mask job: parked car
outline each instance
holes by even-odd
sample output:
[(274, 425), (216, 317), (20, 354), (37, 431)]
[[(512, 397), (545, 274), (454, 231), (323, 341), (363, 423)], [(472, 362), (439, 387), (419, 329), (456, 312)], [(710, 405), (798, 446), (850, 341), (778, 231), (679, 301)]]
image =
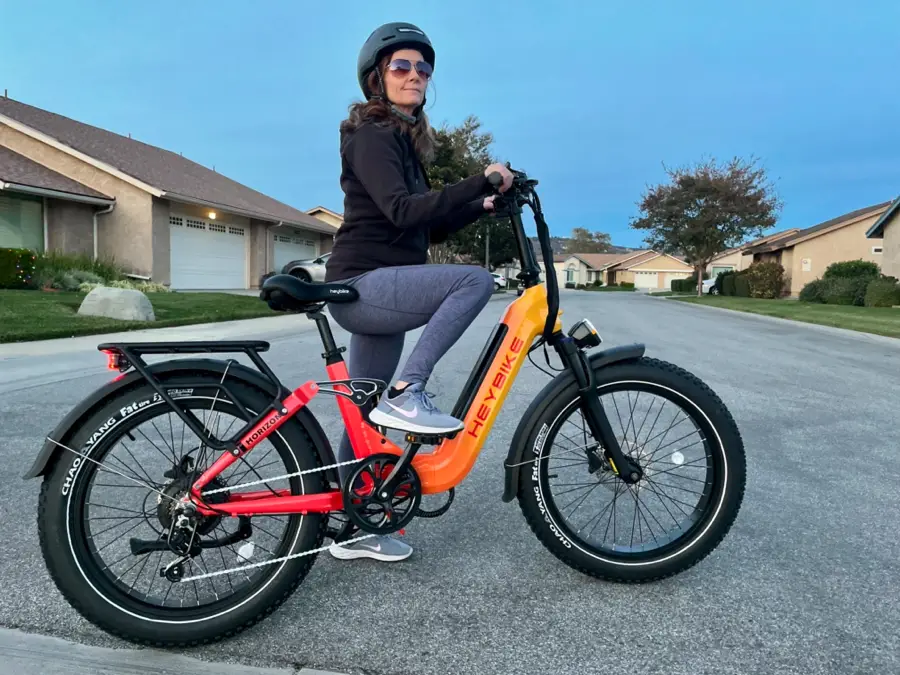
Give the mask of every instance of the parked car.
[(702, 281), (702, 292), (706, 294), (714, 295), (718, 295), (718, 290), (715, 284), (716, 279), (708, 279)]
[(306, 282), (324, 282), (326, 271), (325, 265), (331, 254), (330, 252), (313, 259), (299, 260), (290, 261), (282, 268), (281, 273), (295, 276)]
[(498, 273), (491, 273), (494, 279), (495, 289), (499, 290), (507, 287), (507, 279), (502, 275)]

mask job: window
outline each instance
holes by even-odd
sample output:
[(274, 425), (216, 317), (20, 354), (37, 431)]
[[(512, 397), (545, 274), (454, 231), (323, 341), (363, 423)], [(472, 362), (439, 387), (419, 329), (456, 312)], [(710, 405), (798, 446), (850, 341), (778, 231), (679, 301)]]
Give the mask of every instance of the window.
[(44, 248), (44, 239), (42, 199), (28, 196), (0, 196), (0, 248), (23, 248), (38, 252), (42, 252)]
[(575, 269), (571, 267), (570, 267), (566, 269), (566, 282), (569, 283), (574, 282), (574, 275)]
[(872, 254), (882, 254), (883, 252), (883, 247), (881, 246), (873, 246), (872, 249)]

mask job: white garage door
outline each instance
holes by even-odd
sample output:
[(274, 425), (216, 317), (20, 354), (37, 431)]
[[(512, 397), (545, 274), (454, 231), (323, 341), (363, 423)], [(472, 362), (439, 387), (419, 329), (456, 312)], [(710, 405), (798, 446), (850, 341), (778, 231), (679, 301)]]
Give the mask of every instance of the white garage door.
[(289, 236), (278, 234), (274, 238), (274, 257), (275, 271), (280, 273), (283, 267), (289, 262), (296, 260), (306, 260), (315, 258), (318, 254), (315, 241), (297, 236)]
[(635, 271), (634, 274), (636, 288), (657, 288), (658, 282), (658, 272), (645, 272)]
[(671, 281), (678, 279), (685, 279), (689, 277), (691, 273), (685, 272), (680, 272), (676, 273), (666, 273), (664, 279), (664, 288), (667, 290), (671, 290)]
[(247, 260), (249, 234), (244, 227), (178, 216), (170, 216), (171, 273), (171, 288), (176, 289), (244, 289), (248, 287)]

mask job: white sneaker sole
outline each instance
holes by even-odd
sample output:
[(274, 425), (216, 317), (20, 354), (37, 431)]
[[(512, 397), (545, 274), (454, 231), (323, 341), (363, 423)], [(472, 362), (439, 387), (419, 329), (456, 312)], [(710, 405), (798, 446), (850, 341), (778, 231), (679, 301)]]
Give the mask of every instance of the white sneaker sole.
[(464, 423), (460, 422), (458, 426), (451, 428), (438, 428), (415, 424), (386, 413), (376, 408), (369, 413), (369, 419), (372, 424), (398, 430), (407, 431), (412, 433), (431, 434), (443, 435), (464, 429)]
[(369, 558), (385, 562), (395, 562), (407, 559), (412, 553), (412, 549), (405, 555), (389, 555), (377, 552), (370, 549), (349, 549), (336, 545), (332, 545), (329, 549), (329, 553), (335, 558), (341, 560), (350, 560), (364, 558)]

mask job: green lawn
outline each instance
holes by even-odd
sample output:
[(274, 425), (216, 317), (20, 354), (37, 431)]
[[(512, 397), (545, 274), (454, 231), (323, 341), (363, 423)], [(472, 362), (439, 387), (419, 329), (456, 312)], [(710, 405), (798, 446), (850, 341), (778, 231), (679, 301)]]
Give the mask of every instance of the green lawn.
[(99, 317), (80, 316), (76, 313), (86, 294), (75, 292), (52, 292), (9, 290), (0, 290), (0, 343), (95, 334), (140, 329), (243, 319), (276, 315), (259, 297), (234, 295), (222, 293), (147, 293), (153, 306), (156, 322), (121, 321)]
[(702, 298), (692, 297), (672, 297), (673, 301), (696, 303), (729, 309), (842, 328), (892, 337), (900, 338), (900, 308), (863, 307), (806, 303), (788, 299), (774, 300), (734, 297), (704, 296)]

